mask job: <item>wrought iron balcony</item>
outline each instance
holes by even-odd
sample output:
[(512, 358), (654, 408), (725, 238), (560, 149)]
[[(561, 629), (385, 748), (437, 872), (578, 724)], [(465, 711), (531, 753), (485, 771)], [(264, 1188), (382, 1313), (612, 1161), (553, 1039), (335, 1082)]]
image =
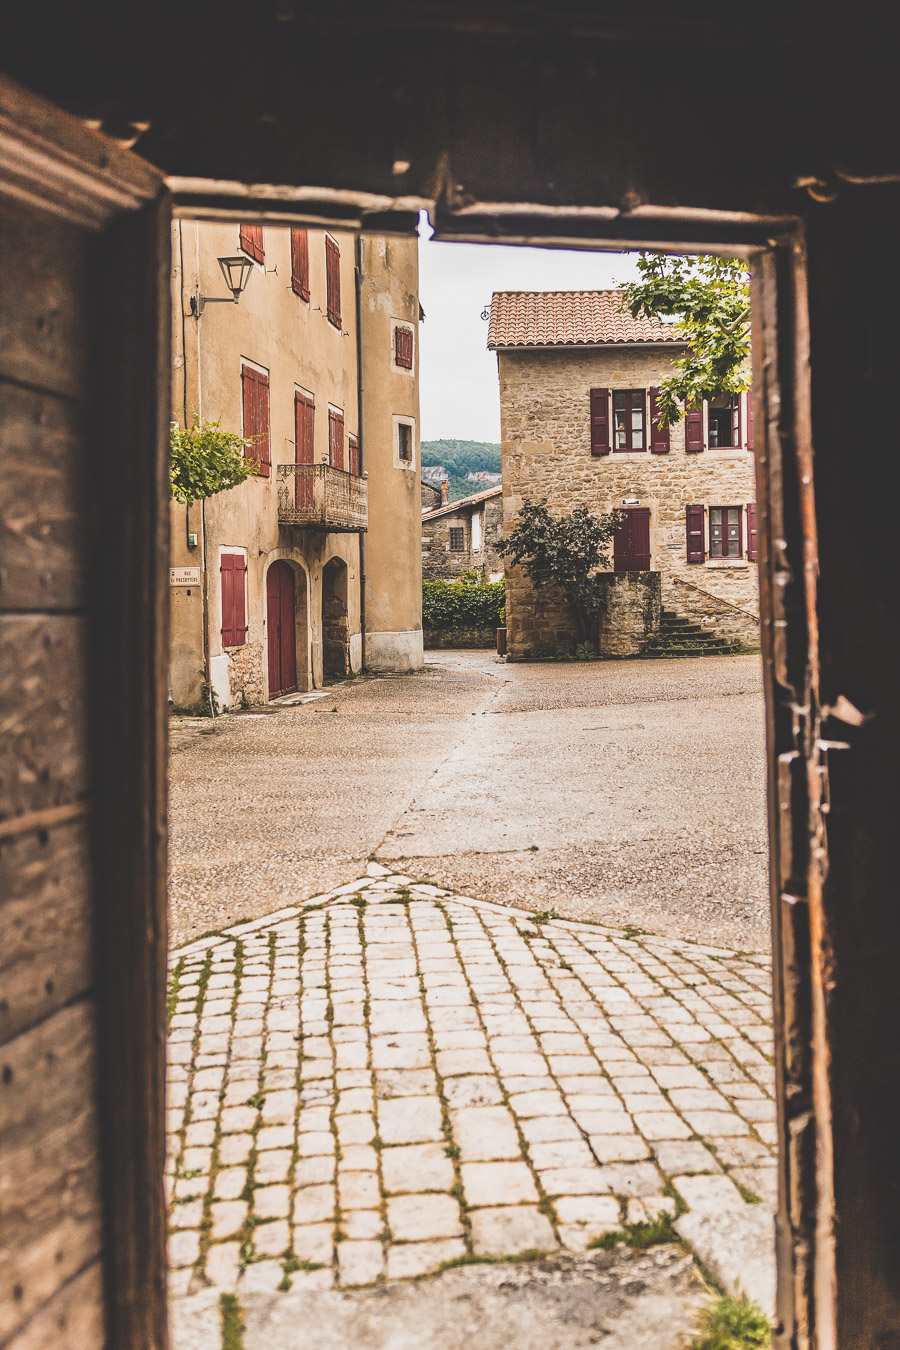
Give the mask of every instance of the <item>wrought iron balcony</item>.
[(367, 528), (367, 477), (349, 473), (326, 464), (293, 463), (278, 465), (278, 525), (304, 527), (326, 532), (365, 532)]

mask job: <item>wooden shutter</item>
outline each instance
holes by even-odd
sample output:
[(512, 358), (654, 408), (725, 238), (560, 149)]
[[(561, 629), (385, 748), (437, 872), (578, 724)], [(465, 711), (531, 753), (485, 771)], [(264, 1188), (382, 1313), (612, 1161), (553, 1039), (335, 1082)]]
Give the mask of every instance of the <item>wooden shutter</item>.
[(687, 547), (686, 558), (688, 563), (705, 563), (705, 508), (701, 505), (687, 505), (686, 510), (686, 537)]
[(741, 448), (743, 445), (742, 433), (743, 429), (742, 408), (743, 396), (740, 394), (734, 395), (732, 411), (732, 422), (733, 434), (732, 443), (735, 448)]
[(590, 389), (590, 433), (591, 455), (596, 456), (610, 454), (609, 425), (609, 389)]
[(297, 391), (295, 395), (295, 462), (300, 463), (307, 463), (312, 464), (314, 460), (314, 415), (315, 411), (313, 399)]
[(696, 453), (704, 451), (703, 436), (703, 411), (702, 406), (697, 408), (685, 408), (685, 449), (687, 453)]
[(746, 442), (748, 450), (754, 449), (753, 432), (753, 391), (752, 387), (747, 392), (747, 427)]
[(327, 318), (334, 326), (340, 329), (342, 325), (340, 282), (340, 254), (338, 245), (331, 237), (326, 235), (325, 239), (326, 253), (326, 296)]
[(755, 503), (749, 503), (746, 508), (747, 518), (747, 557), (749, 561), (757, 561), (757, 543), (756, 510)]
[[(255, 433), (257, 414), (257, 408), (255, 372), (251, 367), (242, 366), (242, 397), (243, 431), (244, 439), (250, 439)], [(258, 456), (256, 442), (245, 448), (245, 457), (257, 460)]]
[(631, 518), (631, 549), (632, 553), (631, 570), (650, 571), (650, 508), (635, 508), (630, 512)]
[(222, 631), (222, 647), (231, 647), (237, 645), (235, 634), (235, 575), (234, 570), (235, 554), (223, 554), (220, 561), (221, 583)]
[(308, 230), (291, 228), (291, 283), (292, 289), (303, 301), (308, 301), (310, 296), (309, 285), (309, 261)]
[(348, 439), (349, 459), (349, 470), (351, 474), (358, 476), (360, 472), (359, 453), (359, 442), (356, 436), (350, 435)]
[(344, 464), (344, 418), (342, 413), (329, 410), (329, 460), (332, 467), (343, 470)]
[(240, 248), (256, 261), (262, 264), (265, 258), (263, 236), (263, 227), (259, 225), (240, 225), (239, 244)]
[(650, 424), (650, 446), (651, 452), (657, 454), (670, 452), (670, 435), (668, 425), (660, 425), (658, 420), (660, 415), (659, 402), (660, 389), (652, 386), (649, 390)]
[(411, 370), (413, 365), (413, 339), (412, 332), (409, 328), (399, 326), (395, 327), (395, 361), (398, 366)]
[(270, 477), (269, 410), (269, 382), (266, 374), (246, 365), (242, 367), (242, 391), (244, 436), (254, 442), (245, 452), (246, 456), (257, 461), (260, 476)]

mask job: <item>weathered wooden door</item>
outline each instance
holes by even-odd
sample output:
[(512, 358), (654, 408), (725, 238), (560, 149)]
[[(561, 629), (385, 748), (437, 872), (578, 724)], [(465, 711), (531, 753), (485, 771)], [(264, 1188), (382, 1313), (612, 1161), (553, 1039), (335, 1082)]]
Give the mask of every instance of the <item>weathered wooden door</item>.
[(614, 568), (615, 572), (630, 571), (650, 571), (650, 508), (629, 508), (623, 512), (625, 518), (621, 523), (614, 537)]
[(289, 565), (282, 561), (275, 561), (267, 573), (267, 617), (269, 673), (268, 678), (269, 698), (297, 691), (294, 586), (293, 573)]

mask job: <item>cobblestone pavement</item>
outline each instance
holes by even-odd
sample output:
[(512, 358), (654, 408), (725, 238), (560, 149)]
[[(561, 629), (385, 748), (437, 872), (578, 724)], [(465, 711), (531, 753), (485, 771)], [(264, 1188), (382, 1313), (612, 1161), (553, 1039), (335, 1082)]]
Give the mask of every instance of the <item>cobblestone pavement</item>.
[(747, 1210), (772, 1200), (775, 1143), (768, 964), (764, 957), (502, 908), (399, 876), (371, 863), (366, 877), (308, 902), (196, 941), (172, 954), (169, 1104), (170, 1258), (175, 1299), (209, 1288), (227, 1291), (330, 1290), (406, 1279), (477, 1258), (513, 1257), (528, 1252), (585, 1251), (594, 1239), (665, 1211)]

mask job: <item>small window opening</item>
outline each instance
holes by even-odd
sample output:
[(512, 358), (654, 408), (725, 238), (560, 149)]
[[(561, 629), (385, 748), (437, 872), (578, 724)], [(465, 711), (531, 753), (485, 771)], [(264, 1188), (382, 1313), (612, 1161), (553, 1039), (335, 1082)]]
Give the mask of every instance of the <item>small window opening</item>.
[(398, 451), (400, 460), (407, 463), (411, 463), (413, 459), (412, 436), (412, 428), (409, 424), (403, 423), (399, 423), (398, 427), (399, 445)]
[(453, 552), (463, 552), (465, 549), (465, 536), (463, 527), (450, 527), (450, 550)]
[(613, 392), (614, 446), (615, 451), (643, 451), (645, 447), (645, 409), (644, 390), (621, 390)]
[(742, 512), (740, 507), (712, 507), (710, 511), (710, 543), (709, 554), (710, 558), (742, 558), (741, 518)]

